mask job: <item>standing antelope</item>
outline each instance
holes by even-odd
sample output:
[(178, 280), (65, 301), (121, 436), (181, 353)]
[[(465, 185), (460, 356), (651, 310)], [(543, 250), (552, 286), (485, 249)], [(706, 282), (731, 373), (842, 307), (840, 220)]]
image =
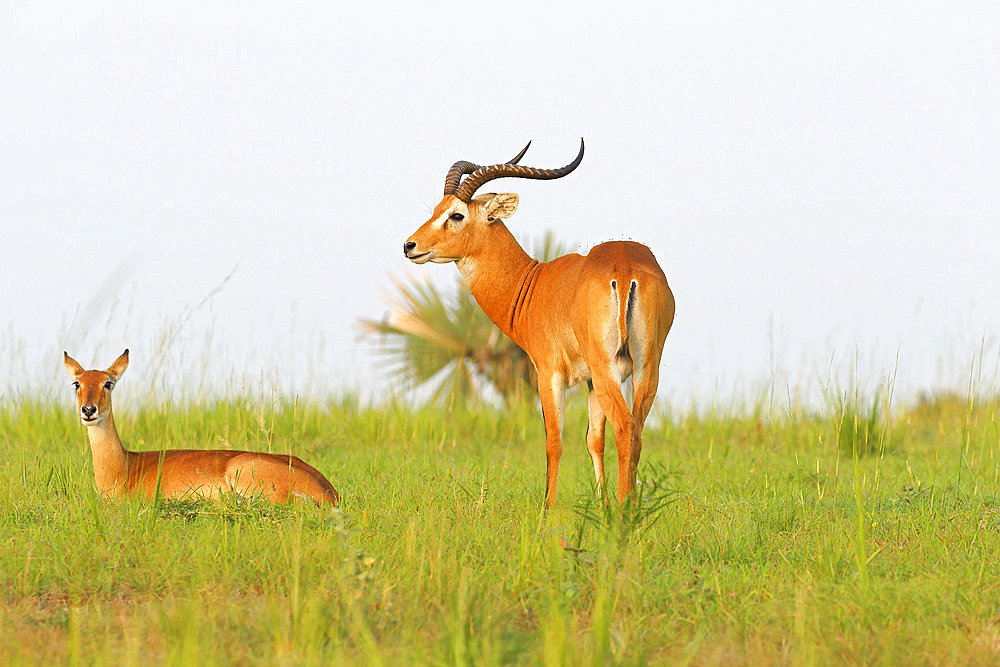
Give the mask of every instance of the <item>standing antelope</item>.
[[(642, 444), (640, 434), (656, 393), (662, 348), (674, 317), (674, 298), (661, 269), (647, 246), (632, 242), (607, 242), (594, 247), (588, 255), (570, 254), (542, 264), (528, 256), (502, 222), (517, 209), (518, 197), (515, 193), (473, 195), (487, 182), (503, 177), (554, 179), (570, 174), (582, 161), (584, 146), (582, 138), (579, 153), (573, 162), (560, 169), (537, 169), (517, 165), (531, 143), (509, 162), (485, 167), (466, 161), (455, 162), (446, 176), (444, 196), (428, 220), (404, 244), (404, 255), (417, 264), (455, 262), (475, 299), (490, 319), (529, 355), (538, 373), (538, 388), (545, 426), (547, 466), (546, 502), (555, 504), (559, 461), (561, 456), (565, 388), (586, 380), (590, 389), (587, 446), (592, 457), (599, 495), (603, 493), (605, 422), (609, 418), (615, 431), (618, 454), (618, 498), (623, 501), (633, 490)], [(629, 410), (620, 385), (632, 375), (634, 390), (633, 407)]]
[(97, 488), (105, 496), (116, 497), (135, 492), (151, 497), (158, 491), (163, 497), (174, 498), (192, 495), (216, 498), (222, 493), (233, 491), (242, 495), (260, 495), (274, 502), (287, 502), (295, 497), (308, 498), (320, 504), (338, 505), (340, 497), (328, 480), (317, 470), (295, 456), (228, 450), (191, 450), (129, 451), (124, 448), (116, 430), (112, 412), (111, 391), (128, 366), (129, 352), (127, 348), (106, 371), (85, 370), (64, 351), (64, 366), (73, 380), (79, 416), (88, 429)]

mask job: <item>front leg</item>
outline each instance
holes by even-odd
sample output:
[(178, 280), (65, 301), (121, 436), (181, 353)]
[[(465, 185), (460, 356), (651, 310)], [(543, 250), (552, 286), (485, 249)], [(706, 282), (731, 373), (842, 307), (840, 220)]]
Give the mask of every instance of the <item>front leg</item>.
[(567, 386), (565, 377), (559, 373), (545, 373), (539, 372), (538, 381), (538, 388), (545, 426), (546, 438), (546, 451), (547, 467), (545, 500), (549, 507), (554, 506), (556, 499), (558, 469), (562, 451), (562, 432), (564, 416), (564, 403), (565, 391)]

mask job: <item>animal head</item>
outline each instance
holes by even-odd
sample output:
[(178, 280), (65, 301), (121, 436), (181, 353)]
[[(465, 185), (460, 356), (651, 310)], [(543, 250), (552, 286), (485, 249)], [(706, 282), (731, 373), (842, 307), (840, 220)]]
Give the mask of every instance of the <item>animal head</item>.
[(584, 144), (581, 138), (580, 150), (573, 162), (559, 169), (539, 169), (517, 165), (526, 152), (531, 142), (509, 162), (488, 166), (482, 166), (466, 161), (460, 161), (453, 164), (446, 177), (443, 199), (435, 208), (431, 216), (404, 244), (404, 256), (419, 265), (427, 262), (448, 263), (489, 251), (489, 242), (493, 226), (510, 216), (517, 210), (518, 196), (514, 193), (493, 193), (474, 196), (477, 190), (491, 180), (506, 177), (537, 179), (555, 179), (569, 174), (581, 163), (584, 151)]
[(427, 262), (444, 263), (456, 261), (465, 257), (474, 256), (481, 252), (488, 243), (490, 228), (495, 223), (507, 218), (515, 212), (519, 197), (514, 193), (491, 194), (479, 195), (467, 202), (447, 194), (434, 210), (432, 216), (404, 243), (404, 255), (416, 264), (423, 264)]
[(111, 413), (111, 392), (128, 365), (129, 352), (127, 348), (107, 370), (86, 370), (64, 351), (64, 366), (72, 379), (77, 401), (78, 414), (83, 424), (90, 426), (100, 423)]

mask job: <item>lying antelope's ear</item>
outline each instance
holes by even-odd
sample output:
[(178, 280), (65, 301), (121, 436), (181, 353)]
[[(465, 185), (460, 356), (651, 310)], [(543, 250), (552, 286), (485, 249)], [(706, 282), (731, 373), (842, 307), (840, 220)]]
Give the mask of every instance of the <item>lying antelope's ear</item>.
[(518, 204), (518, 195), (515, 193), (501, 193), (493, 195), (492, 199), (486, 203), (485, 210), (488, 222), (493, 222), (508, 218), (516, 211)]
[(107, 374), (112, 377), (113, 381), (117, 382), (128, 366), (129, 360), (129, 351), (127, 348), (114, 362), (106, 371)]
[(64, 350), (64, 366), (70, 377), (74, 379), (85, 371), (79, 363), (72, 358)]

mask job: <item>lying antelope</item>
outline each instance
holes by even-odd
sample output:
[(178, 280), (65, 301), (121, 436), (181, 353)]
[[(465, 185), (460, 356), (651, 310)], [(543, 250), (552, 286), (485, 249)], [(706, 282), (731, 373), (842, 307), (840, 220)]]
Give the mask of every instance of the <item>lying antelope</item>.
[(320, 504), (338, 505), (340, 497), (328, 480), (317, 470), (295, 456), (228, 450), (191, 450), (129, 451), (124, 448), (115, 427), (110, 393), (128, 366), (129, 354), (127, 348), (106, 371), (85, 370), (64, 351), (64, 366), (73, 380), (79, 416), (88, 429), (97, 488), (105, 496), (116, 497), (135, 492), (150, 497), (158, 492), (164, 497), (175, 498), (193, 495), (214, 498), (225, 492), (234, 492), (246, 496), (259, 495), (275, 502), (287, 502), (295, 497), (308, 498)]
[[(585, 256), (570, 254), (542, 264), (528, 256), (502, 222), (515, 212), (519, 197), (513, 193), (473, 195), (486, 183), (499, 178), (557, 179), (571, 173), (583, 161), (584, 141), (575, 160), (561, 169), (537, 169), (517, 165), (531, 143), (509, 162), (485, 167), (466, 161), (456, 162), (447, 173), (443, 198), (427, 221), (404, 243), (404, 255), (417, 264), (455, 262), (474, 297), (488, 317), (529, 355), (537, 370), (539, 395), (545, 424), (547, 467), (546, 502), (555, 504), (559, 461), (561, 456), (565, 388), (586, 380), (590, 389), (587, 446), (592, 457), (599, 495), (603, 493), (605, 423), (609, 418), (615, 431), (618, 454), (618, 498), (623, 500), (632, 492), (641, 451), (641, 431), (656, 394), (663, 344), (674, 319), (674, 299), (663, 272), (649, 249), (638, 243), (622, 241), (601, 243)], [(622, 393), (622, 383), (631, 376), (635, 394), (631, 411)]]

